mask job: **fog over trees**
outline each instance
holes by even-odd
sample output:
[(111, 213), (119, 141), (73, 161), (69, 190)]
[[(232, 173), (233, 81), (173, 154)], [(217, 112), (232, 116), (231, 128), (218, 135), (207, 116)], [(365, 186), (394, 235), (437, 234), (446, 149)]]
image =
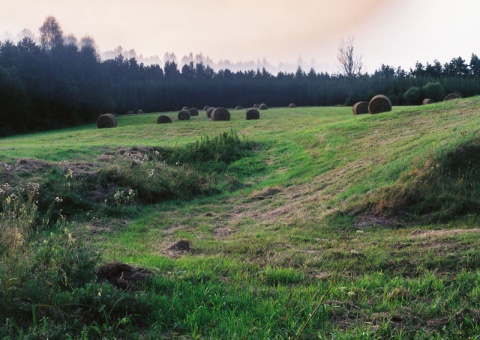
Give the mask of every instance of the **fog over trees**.
[(339, 51), (339, 56), (343, 55), (346, 59), (337, 58), (342, 71), (338, 74), (319, 72), (313, 68), (305, 69), (298, 65), (293, 72), (280, 71), (274, 74), (267, 70), (267, 60), (237, 64), (226, 60), (215, 63), (207, 55), (193, 53), (180, 57), (168, 51), (161, 58), (155, 57), (148, 63), (132, 49), (128, 50), (119, 46), (104, 60), (100, 57), (94, 37), (86, 36), (79, 39), (71, 34), (65, 35), (55, 17), (48, 17), (39, 30), (39, 40), (27, 28), (18, 35), (18, 40), (8, 39), (0, 42), (0, 136), (72, 126), (94, 122), (99, 115), (106, 112), (125, 114), (128, 110), (150, 112), (178, 110), (185, 106), (194, 106), (202, 108), (206, 105), (233, 107), (237, 105), (248, 107), (257, 102), (266, 102), (270, 106), (286, 106), (292, 102), (302, 106), (351, 105), (357, 101), (367, 100), (380, 93), (387, 95), (394, 105), (419, 104), (423, 98), (434, 95), (436, 100), (442, 100), (441, 96), (454, 91), (463, 96), (472, 96), (480, 93), (480, 59), (473, 53), (469, 62), (457, 56), (445, 64), (437, 60), (424, 63), (418, 62), (409, 71), (390, 65), (383, 65), (371, 74), (362, 73), (361, 57), (357, 55), (351, 39)]

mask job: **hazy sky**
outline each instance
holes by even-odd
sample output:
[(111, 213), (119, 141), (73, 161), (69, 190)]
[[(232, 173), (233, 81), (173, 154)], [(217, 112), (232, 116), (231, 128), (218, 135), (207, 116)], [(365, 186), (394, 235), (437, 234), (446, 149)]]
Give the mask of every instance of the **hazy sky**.
[(93, 36), (101, 51), (112, 50), (119, 45), (127, 49), (134, 49), (145, 57), (156, 55), (163, 59), (165, 52), (174, 52), (179, 58), (191, 52), (195, 54), (202, 53), (215, 61), (226, 59), (235, 62), (267, 59), (271, 64), (286, 63), (297, 63), (300, 58), (307, 66), (314, 60), (317, 71), (337, 72), (336, 54), (341, 41), (354, 36), (356, 49), (361, 56), (366, 70), (371, 73), (380, 67), (382, 63), (396, 67), (401, 66), (407, 70), (414, 67), (416, 61), (432, 63), (435, 58), (444, 63), (459, 55), (468, 61), (472, 53), (480, 54), (479, 38), (480, 28), (480, 0), (242, 0), (4, 0), (0, 0), (0, 36), (5, 37), (7, 32), (15, 35), (26, 27), (38, 36), (38, 30), (47, 16), (51, 15), (57, 18), (65, 34), (73, 34), (79, 39), (87, 34)]

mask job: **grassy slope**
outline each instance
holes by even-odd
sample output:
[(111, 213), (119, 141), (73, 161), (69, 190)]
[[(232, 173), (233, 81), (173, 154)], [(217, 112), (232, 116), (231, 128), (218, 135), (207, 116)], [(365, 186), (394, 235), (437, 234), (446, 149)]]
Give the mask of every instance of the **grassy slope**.
[[(410, 223), (374, 216), (335, 215), (337, 211), (349, 210), (381, 187), (393, 185), (401, 175), (440, 150), (448, 150), (478, 135), (480, 97), (420, 107), (394, 108), (394, 112), (377, 115), (352, 116), (350, 108), (319, 108), (273, 109), (262, 111), (260, 121), (244, 121), (244, 111), (232, 111), (231, 122), (209, 122), (203, 113), (191, 120), (165, 125), (155, 125), (157, 114), (120, 117), (118, 129), (96, 130), (94, 126), (9, 138), (0, 140), (0, 154), (5, 162), (27, 156), (49, 161), (95, 161), (105, 151), (125, 146), (174, 146), (194, 141), (204, 135), (213, 135), (233, 129), (259, 145), (255, 157), (241, 160), (230, 166), (241, 173), (248, 188), (214, 197), (185, 201), (173, 201), (146, 208), (141, 217), (130, 221), (104, 221), (104, 228), (94, 241), (102, 245), (104, 257), (158, 269), (160, 275), (152, 291), (156, 292), (164, 307), (156, 317), (161, 334), (203, 335), (224, 338), (242, 338), (293, 337), (319, 302), (323, 305), (302, 334), (307, 336), (376, 337), (388, 336), (429, 337), (435, 334), (447, 337), (468, 336), (479, 332), (480, 304), (478, 300), (480, 290), (478, 216), (471, 215), (442, 224)], [(180, 239), (192, 240), (193, 253), (181, 253), (168, 250), (168, 246)], [(321, 296), (332, 285), (326, 297)]]

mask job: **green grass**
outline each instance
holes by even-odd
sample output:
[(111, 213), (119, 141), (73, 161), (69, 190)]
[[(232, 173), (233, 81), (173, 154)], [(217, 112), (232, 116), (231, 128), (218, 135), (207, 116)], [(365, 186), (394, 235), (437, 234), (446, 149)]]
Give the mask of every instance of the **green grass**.
[[(174, 124), (155, 125), (157, 114), (119, 117), (117, 129), (98, 130), (93, 126), (0, 139), (1, 161), (14, 168), (17, 158), (34, 158), (75, 170), (70, 179), (65, 169), (45, 175), (32, 170), (13, 174), (0, 169), (13, 185), (44, 178), (50, 179), (50, 202), (59, 194), (75, 203), (75, 195), (97, 188), (98, 183), (82, 175), (80, 163), (89, 163), (89, 171), (118, 171), (124, 182), (114, 181), (116, 188), (156, 191), (161, 178), (148, 177), (149, 170), (163, 171), (156, 159), (131, 170), (118, 156), (120, 150), (170, 149), (185, 166), (186, 174), (179, 182), (176, 168), (166, 169), (163, 178), (187, 189), (161, 200), (132, 201), (108, 195), (107, 203), (87, 201), (87, 207), (72, 204), (70, 227), (77, 237), (101, 252), (102, 262), (120, 261), (152, 270), (155, 274), (139, 292), (112, 293), (93, 299), (101, 287), (96, 283), (73, 289), (71, 294), (53, 292), (49, 302), (57, 314), (41, 309), (43, 319), (32, 316), (32, 307), (7, 322), (3, 336), (23, 334), (38, 336), (53, 334), (60, 329), (74, 337), (125, 334), (163, 338), (273, 339), (296, 338), (376, 339), (381, 338), (475, 338), (480, 332), (480, 267), (479, 236), (480, 179), (478, 171), (479, 97), (419, 107), (398, 107), (386, 114), (353, 116), (350, 108), (269, 108), (258, 121), (245, 121), (244, 110), (232, 110), (231, 122), (209, 122), (204, 112), (188, 121), (176, 121), (176, 112), (169, 113)], [(248, 151), (222, 163), (208, 161), (208, 156), (218, 160), (221, 151), (210, 156), (210, 140), (218, 146), (232, 132), (248, 145)], [(77, 312), (100, 311), (96, 319), (84, 317), (75, 325), (70, 317), (59, 319), (58, 311), (74, 313), (73, 305), (83, 303)], [(187, 179), (209, 175), (212, 189), (190, 193)], [(179, 240), (190, 240), (190, 251), (179, 251), (169, 248)], [(105, 153), (116, 154), (113, 165), (105, 161)], [(131, 310), (116, 300), (131, 302)], [(305, 326), (310, 314), (320, 305), (317, 312)], [(8, 286), (3, 284), (0, 301)], [(52, 226), (41, 232), (56, 232)], [(32, 241), (41, 237), (35, 232)]]

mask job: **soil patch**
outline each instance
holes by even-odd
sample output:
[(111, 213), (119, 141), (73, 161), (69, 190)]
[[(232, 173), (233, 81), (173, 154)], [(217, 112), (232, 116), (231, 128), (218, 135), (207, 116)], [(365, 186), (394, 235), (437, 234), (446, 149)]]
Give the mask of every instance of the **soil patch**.
[(118, 288), (125, 290), (139, 290), (141, 287), (141, 282), (145, 280), (149, 276), (153, 273), (148, 270), (143, 268), (138, 268), (119, 262), (113, 262), (111, 263), (103, 264), (97, 269), (96, 274), (99, 280), (103, 280), (107, 281)]

